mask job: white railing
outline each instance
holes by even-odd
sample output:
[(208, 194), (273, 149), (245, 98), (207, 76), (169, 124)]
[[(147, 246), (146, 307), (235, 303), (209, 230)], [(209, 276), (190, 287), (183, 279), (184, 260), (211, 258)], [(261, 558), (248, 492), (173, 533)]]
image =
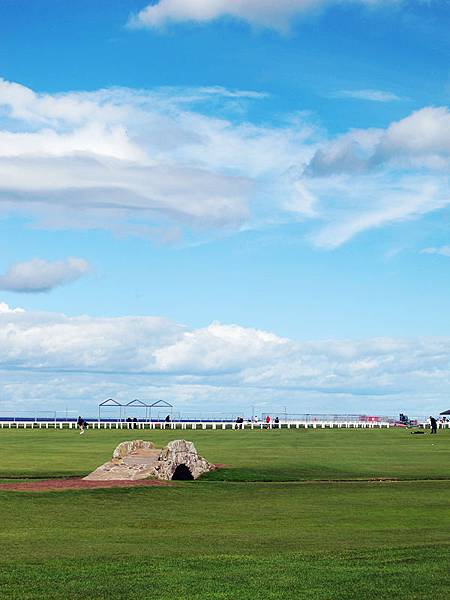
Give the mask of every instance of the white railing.
[[(163, 429), (172, 430), (201, 430), (256, 429), (368, 429), (391, 428), (395, 426), (389, 421), (363, 421), (359, 422), (351, 421), (311, 421), (301, 420), (267, 424), (263, 422), (247, 422), (240, 424), (227, 421), (189, 422), (136, 422), (132, 423), (113, 421), (89, 421), (89, 429), (116, 429), (159, 430)], [(47, 421), (24, 421), (16, 420), (0, 420), (0, 429), (76, 429), (78, 425), (74, 422), (67, 422), (51, 420)], [(440, 429), (450, 428), (450, 422), (437, 424)], [(417, 425), (422, 428), (429, 428), (429, 423), (423, 422)]]

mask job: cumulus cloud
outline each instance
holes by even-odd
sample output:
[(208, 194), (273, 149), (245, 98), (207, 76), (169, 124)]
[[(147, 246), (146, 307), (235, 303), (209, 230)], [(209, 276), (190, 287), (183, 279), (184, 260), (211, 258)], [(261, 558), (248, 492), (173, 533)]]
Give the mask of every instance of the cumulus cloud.
[(41, 292), (48, 292), (56, 287), (70, 283), (76, 280), (89, 271), (90, 267), (89, 263), (83, 259), (71, 257), (67, 259), (59, 261), (51, 261), (35, 258), (29, 261), (19, 262), (12, 264), (3, 275), (0, 275), (0, 290), (28, 293)]
[(385, 129), (354, 130), (323, 143), (315, 151), (305, 169), (310, 192), (322, 201), (323, 213), (327, 222), (321, 230), (313, 234), (312, 238), (317, 245), (330, 248), (341, 245), (362, 231), (414, 218), (446, 207), (450, 202), (449, 185), (447, 173), (450, 166), (450, 113), (447, 107), (426, 107), (390, 125)]
[(129, 372), (194, 374), (223, 373), (242, 369), (242, 365), (271, 360), (289, 347), (289, 342), (267, 332), (243, 328), (235, 325), (225, 325), (214, 323), (203, 329), (194, 330), (160, 317), (129, 317), (107, 318), (73, 317), (51, 313), (17, 312), (5, 305), (0, 315), (1, 322), (0, 335), (0, 364), (10, 363), (16, 366), (87, 370), (93, 372), (105, 370), (124, 370)]
[(203, 329), (187, 332), (175, 344), (158, 349), (155, 353), (155, 364), (158, 369), (166, 371), (200, 373), (211, 372), (216, 373), (242, 370), (244, 356), (246, 367), (250, 366), (285, 355), (288, 350), (292, 345), (288, 340), (280, 338), (268, 332), (244, 328), (236, 325), (225, 325), (215, 322)]
[(251, 403), (268, 406), (288, 405), (291, 412), (331, 411), (336, 412), (366, 411), (392, 413), (407, 409), (421, 414), (425, 405), (427, 413), (438, 399), (445, 400), (449, 393), (448, 368), (450, 361), (450, 339), (413, 339), (377, 338), (358, 341), (341, 340), (295, 341), (280, 337), (273, 333), (231, 324), (213, 323), (205, 328), (193, 329), (164, 318), (147, 316), (104, 318), (66, 316), (62, 314), (18, 311), (0, 303), (0, 369), (3, 373), (0, 397), (13, 405), (13, 399), (33, 399), (32, 408), (49, 409), (49, 398), (56, 406), (84, 406), (84, 410), (94, 412), (96, 402), (107, 397), (161, 397), (181, 406), (196, 406), (203, 411), (240, 409)]
[(6, 303), (2, 302), (0, 302), (0, 314), (15, 313), (19, 313), (24, 312), (24, 309), (18, 307), (14, 308), (10, 308)]
[[(262, 101), (265, 93), (216, 87), (190, 88), (163, 88), (149, 91), (112, 88), (89, 93), (39, 94), (18, 84), (0, 81), (0, 216), (19, 214), (46, 228), (101, 228), (168, 242), (183, 239), (209, 239), (214, 235), (301, 221), (314, 245), (333, 249), (366, 230), (411, 219), (446, 207), (450, 201), (447, 171), (450, 166), (450, 113), (447, 107), (425, 107), (383, 128), (356, 129), (330, 137), (306, 114), (289, 115), (281, 124), (254, 124), (248, 118), (249, 103)], [(235, 102), (244, 103), (245, 111), (234, 112)]]
[(284, 30), (288, 27), (289, 21), (295, 17), (319, 11), (324, 8), (334, 5), (350, 4), (371, 7), (379, 5), (397, 5), (400, 0), (233, 0), (160, 0), (155, 3), (150, 4), (129, 20), (129, 26), (136, 28), (159, 28), (171, 23), (189, 22), (206, 23), (222, 17), (230, 17), (242, 20), (256, 26)]
[(403, 119), (392, 123), (385, 129), (354, 130), (346, 134), (339, 136), (323, 147), (317, 150), (309, 164), (309, 173), (314, 175), (367, 172), (383, 166), (399, 169), (421, 169), (425, 168), (439, 172), (450, 166), (450, 110), (446, 107), (427, 107), (414, 112)]

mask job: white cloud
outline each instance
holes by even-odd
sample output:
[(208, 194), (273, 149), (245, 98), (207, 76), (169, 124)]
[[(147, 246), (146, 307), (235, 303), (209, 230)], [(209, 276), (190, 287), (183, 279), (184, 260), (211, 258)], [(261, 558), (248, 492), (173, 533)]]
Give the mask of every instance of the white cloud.
[(222, 17), (230, 17), (242, 20), (256, 26), (283, 30), (287, 29), (290, 20), (296, 17), (315, 12), (332, 5), (352, 4), (373, 7), (379, 5), (397, 5), (400, 0), (159, 0), (158, 2), (150, 4), (136, 15), (132, 16), (129, 21), (129, 26), (137, 28), (160, 28), (171, 23), (189, 22), (206, 23)]
[(233, 112), (234, 102), (259, 102), (265, 95), (260, 92), (229, 90), (221, 88), (167, 88), (148, 91), (113, 88), (90, 93), (38, 94), (22, 86), (0, 81), (0, 217), (19, 213), (45, 228), (101, 228), (128, 234), (136, 234), (163, 241), (179, 240), (183, 235), (195, 240), (226, 232), (301, 221), (314, 244), (328, 248), (337, 247), (365, 230), (411, 219), (446, 207), (450, 202), (447, 172), (450, 166), (450, 111), (445, 107), (426, 107), (382, 129), (357, 129), (329, 138), (305, 113), (289, 117), (280, 125), (252, 124), (244, 114)]
[(447, 172), (450, 165), (450, 111), (445, 107), (427, 107), (391, 124), (385, 129), (354, 130), (319, 145), (305, 169), (307, 189), (321, 201), (321, 215), (326, 224), (319, 230), (310, 236), (317, 245), (328, 248), (334, 248), (346, 242), (362, 231), (412, 219), (442, 209), (450, 204), (450, 192)]
[(236, 325), (225, 325), (215, 322), (205, 328), (185, 333), (175, 344), (158, 349), (155, 353), (156, 367), (161, 370), (176, 371), (187, 371), (193, 373), (201, 373), (210, 372), (217, 373), (243, 369), (243, 356), (247, 367), (266, 360), (270, 361), (286, 353), (292, 345), (288, 340), (282, 339), (267, 332), (240, 327)]
[(67, 259), (58, 261), (49, 261), (37, 258), (28, 261), (15, 263), (11, 265), (3, 275), (0, 275), (0, 289), (9, 291), (29, 293), (38, 292), (48, 292), (56, 287), (70, 283), (78, 279), (89, 271), (90, 267), (89, 263), (83, 259), (71, 257)]
[(446, 107), (426, 107), (397, 122), (392, 123), (385, 132), (375, 153), (374, 158), (376, 162), (389, 160), (393, 161), (399, 156), (411, 161), (412, 166), (435, 166), (439, 169), (445, 162), (446, 166), (450, 157), (450, 110)]
[(20, 308), (15, 308), (13, 309), (9, 307), (6, 303), (2, 302), (0, 302), (0, 314), (14, 313), (18, 313), (25, 312), (24, 309)]
[(95, 414), (96, 402), (109, 396), (130, 399), (141, 396), (168, 399), (179, 409), (187, 406), (205, 411), (241, 410), (253, 403), (268, 406), (288, 406), (290, 412), (380, 412), (391, 414), (404, 410), (421, 414), (444, 405), (450, 392), (448, 373), (450, 361), (450, 339), (413, 339), (376, 338), (358, 341), (336, 340), (298, 342), (280, 337), (272, 333), (239, 326), (214, 323), (205, 328), (193, 329), (160, 317), (120, 317), (114, 318), (72, 317), (61, 314), (16, 311), (0, 303), (0, 369), (3, 373), (0, 389), (0, 404), (14, 409), (29, 407), (36, 411), (71, 407)]
[(348, 98), (353, 99), (364, 100), (383, 103), (387, 102), (398, 101), (402, 98), (391, 92), (381, 90), (369, 89), (362, 89), (360, 90), (343, 90), (335, 93), (332, 97), (339, 98)]
[(421, 250), (421, 253), (426, 254), (435, 254), (450, 257), (450, 246), (446, 245), (445, 246), (437, 247), (431, 247), (425, 248)]
[(141, 231), (156, 236), (159, 228), (187, 227), (200, 231), (206, 228), (237, 229), (251, 217), (251, 209), (258, 187), (275, 193), (278, 183), (272, 174), (286, 171), (286, 159), (302, 162), (307, 151), (302, 143), (315, 130), (303, 120), (288, 123), (284, 128), (256, 126), (249, 123), (205, 114), (211, 107), (211, 98), (218, 102), (220, 111), (230, 99), (234, 102), (256, 101), (265, 95), (259, 92), (228, 90), (219, 87), (191, 89), (161, 89), (150, 92), (121, 89), (101, 90), (93, 93), (37, 94), (25, 87), (2, 81), (0, 85), (0, 105), (4, 110), (0, 135), (0, 213), (16, 212), (37, 217), (45, 226), (88, 227)]
[(138, 371), (142, 370), (150, 372), (154, 369), (153, 352), (162, 345), (172, 343), (179, 337), (182, 327), (165, 319), (157, 317), (130, 317), (114, 318), (68, 317), (62, 314), (26, 312), (14, 313), (9, 311), (0, 313), (0, 364), (4, 366), (57, 369), (77, 369), (95, 372), (103, 370)]
[(365, 173), (384, 166), (393, 169), (428, 169), (436, 172), (443, 171), (450, 166), (450, 110), (446, 107), (427, 107), (416, 111), (403, 119), (392, 123), (385, 129), (353, 130), (332, 140), (317, 150), (309, 164), (308, 168), (311, 175), (317, 176), (341, 173)]
[(362, 232), (407, 221), (444, 208), (450, 204), (448, 182), (446, 176), (406, 175), (394, 177), (388, 173), (383, 172), (370, 175), (354, 175), (346, 174), (313, 181), (309, 184), (323, 200), (322, 212), (323, 226), (311, 233), (311, 240), (317, 246), (328, 249), (338, 248)]

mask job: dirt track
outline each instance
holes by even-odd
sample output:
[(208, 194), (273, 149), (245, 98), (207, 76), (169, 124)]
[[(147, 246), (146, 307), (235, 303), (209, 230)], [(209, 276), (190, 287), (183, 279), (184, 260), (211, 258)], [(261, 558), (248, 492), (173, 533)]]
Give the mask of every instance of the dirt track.
[(48, 480), (8, 483), (4, 483), (0, 484), (0, 491), (4, 490), (19, 491), (57, 491), (71, 489), (91, 489), (108, 488), (129, 487), (168, 486), (175, 485), (169, 482), (154, 480), (120, 481), (115, 480), (107, 481), (87, 481), (80, 478), (67, 478), (65, 479), (52, 479)]

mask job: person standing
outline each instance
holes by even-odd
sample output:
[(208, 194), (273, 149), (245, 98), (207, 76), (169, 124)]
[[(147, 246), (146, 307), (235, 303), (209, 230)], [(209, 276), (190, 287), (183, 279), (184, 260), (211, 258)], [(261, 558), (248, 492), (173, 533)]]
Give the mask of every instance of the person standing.
[(431, 434), (437, 434), (437, 422), (435, 418), (431, 416), (429, 418), (431, 426)]
[(270, 429), (271, 418), (270, 415), (267, 415), (265, 421), (266, 421), (266, 425), (267, 429)]

